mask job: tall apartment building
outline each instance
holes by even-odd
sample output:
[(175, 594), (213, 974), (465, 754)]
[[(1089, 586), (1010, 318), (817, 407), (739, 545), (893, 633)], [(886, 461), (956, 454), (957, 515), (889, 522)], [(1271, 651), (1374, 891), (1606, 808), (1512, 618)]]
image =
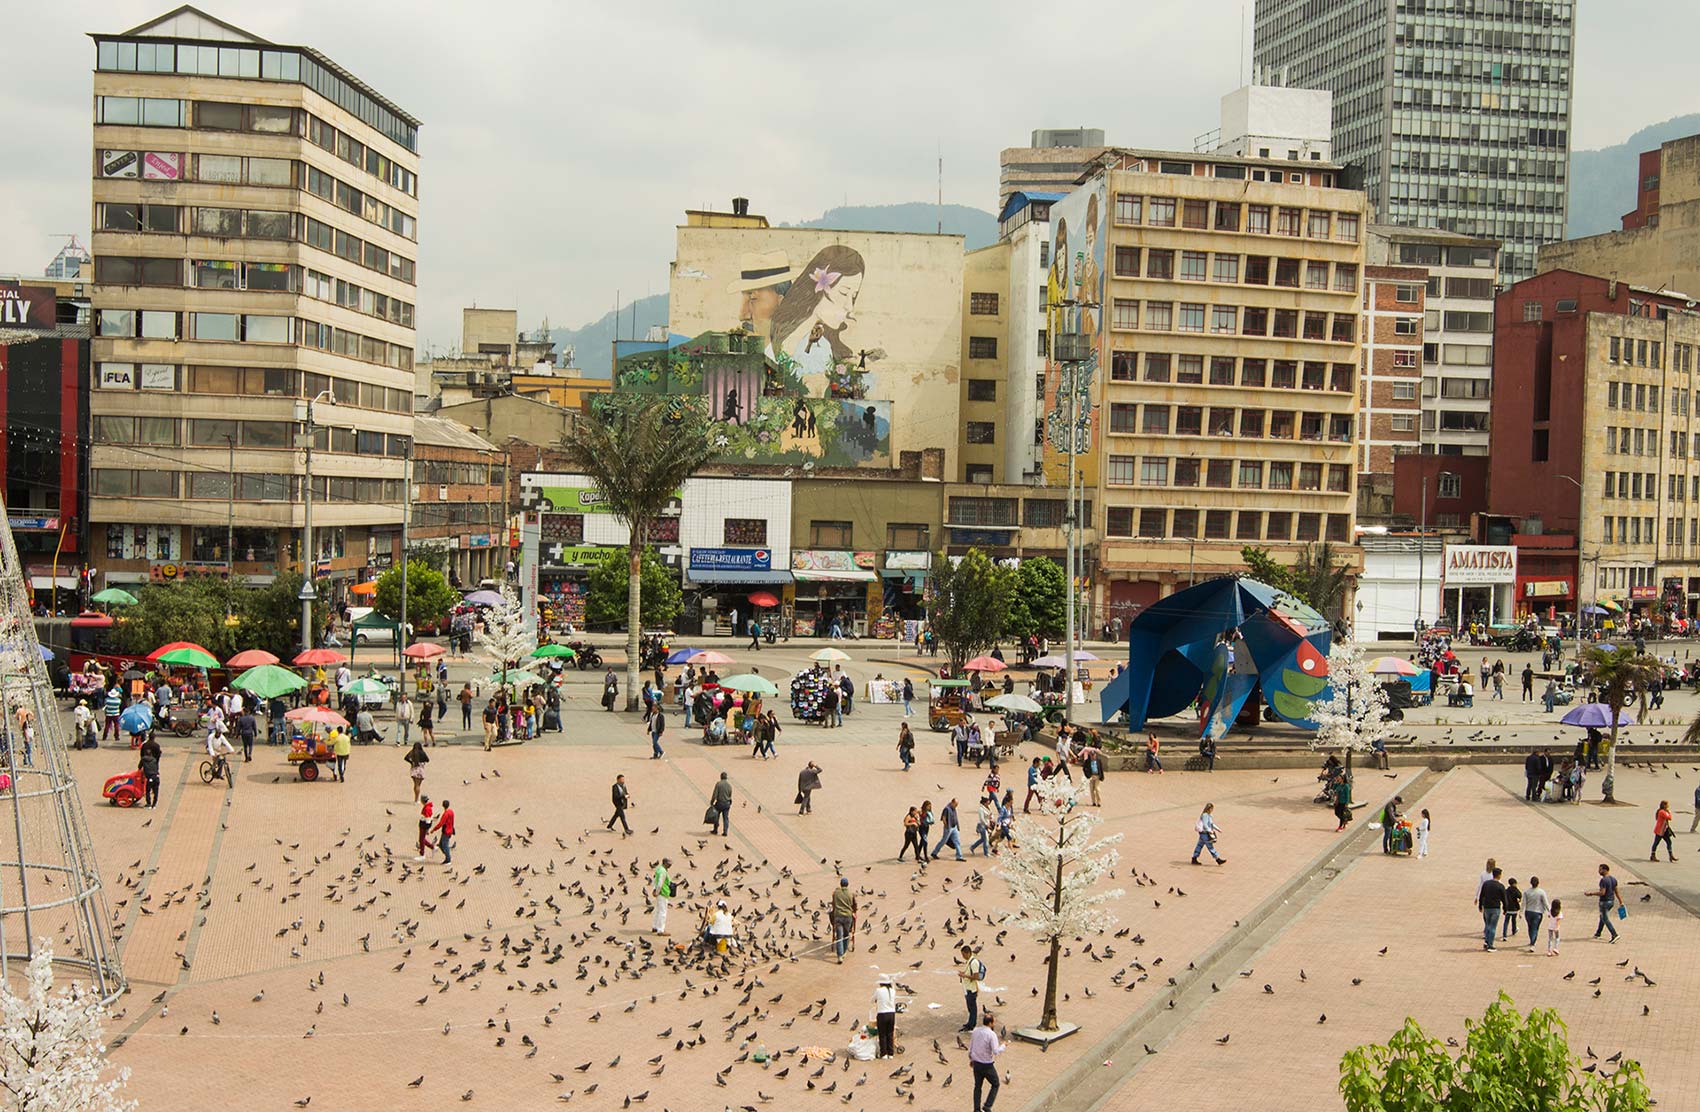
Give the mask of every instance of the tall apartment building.
[(1254, 19), (1254, 66), (1269, 82), (1333, 92), (1334, 158), (1358, 174), (1380, 221), (1394, 225), (1431, 227), (1504, 242), (1501, 270), (1513, 282), (1535, 273), (1538, 248), (1563, 238), (1567, 206), (1575, 3), (1571, 0), (1524, 0), (1466, 5), (1436, 0), (1257, 0)]
[(1000, 242), (1008, 245), (1008, 334), (1006, 370), (1010, 384), (1003, 417), (1008, 426), (1004, 455), (1006, 483), (1032, 483), (1041, 475), (1043, 467), (1042, 415), (1045, 407), (1045, 365), (1049, 353), (1046, 273), (1050, 265), (1050, 208), (1065, 194), (1045, 191), (1019, 191), (1009, 196), (1000, 215)]
[(963, 481), (974, 485), (1018, 481), (1007, 476), (1004, 442), (1011, 438), (1026, 442), (1026, 430), (1010, 425), (1004, 418), (1011, 391), (1025, 386), (1031, 391), (1031, 380), (1024, 384), (1011, 380), (1009, 320), (1011, 306), (1010, 283), (1011, 246), (1006, 240), (965, 254), (963, 262), (961, 437), (958, 449)]
[(1638, 616), (1695, 615), (1700, 604), (1700, 404), (1695, 373), (1700, 363), (1700, 318), (1686, 294), (1651, 290), (1604, 277), (1557, 269), (1517, 284), (1498, 297), (1490, 513), (1525, 522), (1523, 533), (1572, 535), (1579, 541), (1562, 550), (1544, 546), (1540, 555), (1560, 561), (1556, 570), (1532, 577), (1520, 558), (1517, 596), (1520, 606), (1555, 604), (1572, 612), (1581, 604), (1609, 598)]
[(1354, 477), (1359, 448), (1358, 396), (1360, 299), (1367, 221), (1364, 195), (1341, 186), (1333, 163), (1116, 149), (1096, 176), (1052, 209), (1054, 303), (1071, 304), (1051, 327), (1086, 332), (1096, 344), (1098, 419), (1090, 467), (1099, 479), (1098, 615), (1123, 620), (1192, 579), (1242, 569), (1242, 546), (1268, 546), (1280, 559), (1293, 560), (1303, 542), (1330, 540), (1358, 568), (1354, 537)]
[(1372, 225), (1366, 261), (1375, 266), (1420, 267), (1426, 272), (1423, 311), (1419, 314), (1423, 373), (1419, 437), (1422, 453), (1449, 455), (1485, 455), (1488, 451), (1493, 369), (1494, 299), (1498, 283), (1499, 244), (1494, 240), (1463, 236), (1434, 229)]
[(1359, 392), (1361, 438), (1357, 464), (1360, 484), (1373, 480), (1386, 487), (1390, 498), (1393, 461), (1397, 455), (1420, 451), (1419, 436), (1423, 306), (1428, 274), (1424, 268), (1367, 264), (1364, 270), (1362, 352)]
[(1013, 193), (1026, 190), (1044, 192), (1067, 193), (1105, 150), (1104, 130), (1092, 128), (1071, 129), (1036, 129), (1031, 133), (1029, 146), (1008, 148), (1000, 152), (999, 209), (1004, 208)]
[(404, 507), (403, 466), (413, 429), (419, 122), (311, 47), (277, 45), (186, 6), (121, 34), (96, 34), (93, 139), (95, 361), (90, 504), (95, 556), (109, 582), (131, 582), (201, 570), (263, 578), (303, 563), (305, 421), (313, 418), (312, 510), (318, 573), (331, 581), (360, 576), (398, 548)]

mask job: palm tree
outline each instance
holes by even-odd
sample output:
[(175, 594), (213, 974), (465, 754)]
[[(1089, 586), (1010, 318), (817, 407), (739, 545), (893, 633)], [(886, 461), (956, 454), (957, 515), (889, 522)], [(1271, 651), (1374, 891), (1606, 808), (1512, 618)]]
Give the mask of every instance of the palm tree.
[(1328, 541), (1306, 545), (1297, 559), (1291, 573), (1295, 593), (1320, 613), (1332, 620), (1340, 619), (1351, 576), (1345, 561), (1336, 562), (1334, 548)]
[(676, 496), (682, 483), (700, 468), (711, 455), (706, 420), (691, 399), (676, 396), (608, 395), (596, 399), (589, 416), (578, 419), (561, 444), (572, 465), (591, 478), (608, 510), (629, 527), (626, 690), (628, 711), (636, 708), (638, 687), (642, 555), (652, 523)]
[[(1603, 800), (1608, 803), (1614, 803), (1614, 776), (1618, 731), (1618, 722), (1621, 712), (1635, 700), (1637, 693), (1663, 674), (1663, 668), (1656, 658), (1636, 652), (1632, 647), (1611, 648), (1589, 647), (1582, 653), (1582, 662), (1598, 691), (1600, 699), (1609, 709), (1611, 718), (1609, 746), (1607, 756), (1606, 774), (1602, 782)], [(1692, 737), (1700, 723), (1689, 729)]]

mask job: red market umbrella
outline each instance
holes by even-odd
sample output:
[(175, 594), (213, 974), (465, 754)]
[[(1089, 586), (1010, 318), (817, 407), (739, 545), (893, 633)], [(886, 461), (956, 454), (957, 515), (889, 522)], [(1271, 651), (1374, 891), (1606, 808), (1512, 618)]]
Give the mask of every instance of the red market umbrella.
[(1008, 665), (994, 657), (982, 655), (971, 659), (964, 664), (964, 671), (994, 672), (1006, 669)]
[(705, 650), (694, 654), (688, 658), (688, 663), (699, 665), (720, 665), (733, 663), (733, 659), (725, 654), (712, 650)]
[(770, 608), (778, 605), (778, 599), (770, 592), (756, 592), (748, 595), (748, 600), (752, 605), (762, 608)]
[(321, 724), (346, 726), (349, 724), (346, 718), (340, 714), (323, 707), (313, 706), (308, 706), (288, 711), (285, 715), (286, 720)]
[(253, 649), (240, 652), (226, 662), (228, 668), (243, 670), (264, 665), (275, 665), (279, 663), (279, 657), (264, 650)]
[(377, 592), (378, 586), (376, 581), (353, 584), (349, 589), (350, 593), (364, 596), (367, 595), (373, 595)]
[[(151, 662), (158, 662), (164, 654), (181, 650), (194, 650), (208, 657), (213, 657), (211, 653), (202, 646), (196, 643), (184, 641), (176, 641), (161, 646), (147, 655), (146, 659)], [(216, 658), (213, 665), (216, 666)]]
[(447, 651), (440, 645), (421, 642), (406, 647), (403, 651), (404, 656), (414, 659), (422, 660), (434, 658), (443, 654)]
[(304, 651), (293, 658), (293, 663), (300, 665), (313, 665), (345, 663), (347, 658), (331, 649), (319, 648)]
[(76, 628), (105, 628), (113, 626), (115, 621), (110, 615), (93, 612), (83, 612), (71, 620), (71, 627)]

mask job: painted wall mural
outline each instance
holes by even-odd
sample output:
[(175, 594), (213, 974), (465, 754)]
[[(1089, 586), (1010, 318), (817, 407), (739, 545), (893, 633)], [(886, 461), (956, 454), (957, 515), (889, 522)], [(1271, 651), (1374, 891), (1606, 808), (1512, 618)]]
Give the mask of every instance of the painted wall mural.
[[(1066, 483), (1069, 445), (1072, 437), (1078, 470), (1089, 485), (1096, 482), (1093, 415), (1105, 317), (1105, 222), (1107, 218), (1107, 183), (1101, 176), (1094, 183), (1073, 192), (1052, 207), (1052, 262), (1047, 277), (1047, 326), (1051, 337), (1080, 332), (1087, 338), (1088, 358), (1071, 370), (1055, 358), (1058, 349), (1054, 341), (1046, 362), (1045, 471), (1050, 482)], [(1071, 399), (1074, 417), (1070, 428)]]

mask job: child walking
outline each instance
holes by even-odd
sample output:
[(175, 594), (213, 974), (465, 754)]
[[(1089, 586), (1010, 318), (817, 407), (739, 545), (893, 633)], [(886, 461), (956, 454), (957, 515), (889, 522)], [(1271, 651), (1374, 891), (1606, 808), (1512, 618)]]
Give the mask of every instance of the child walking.
[(1420, 819), (1417, 826), (1417, 858), (1427, 857), (1430, 831), (1431, 825), (1430, 814), (1427, 809), (1422, 809)]
[(1559, 952), (1560, 933), (1563, 916), (1562, 911), (1562, 900), (1554, 899), (1551, 904), (1547, 920), (1547, 956), (1557, 956)]

